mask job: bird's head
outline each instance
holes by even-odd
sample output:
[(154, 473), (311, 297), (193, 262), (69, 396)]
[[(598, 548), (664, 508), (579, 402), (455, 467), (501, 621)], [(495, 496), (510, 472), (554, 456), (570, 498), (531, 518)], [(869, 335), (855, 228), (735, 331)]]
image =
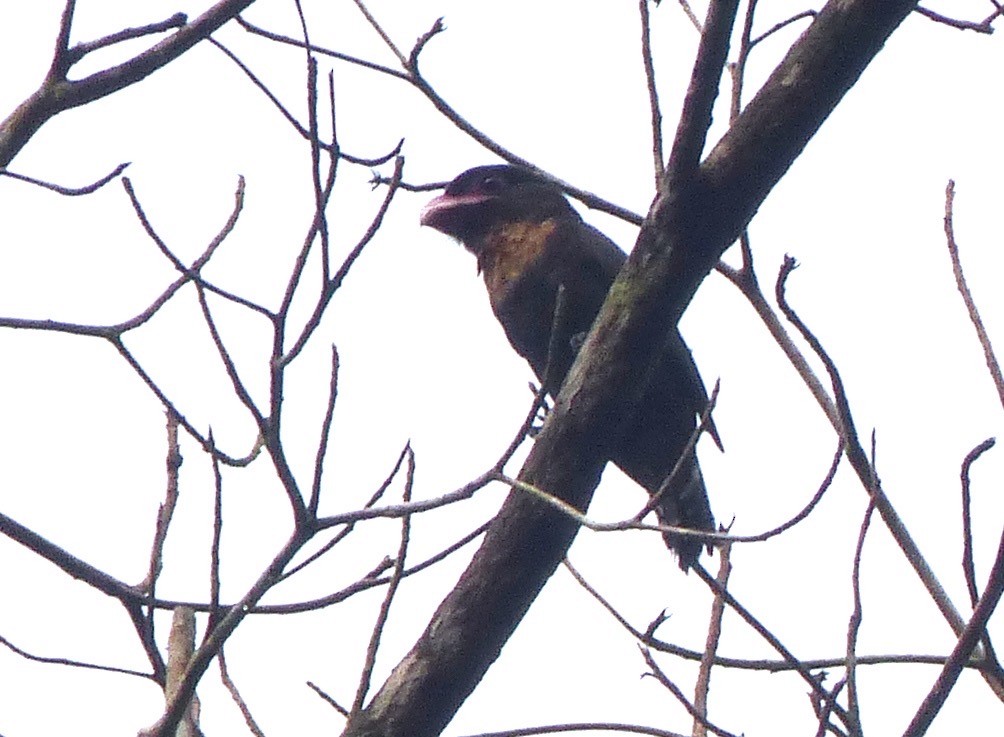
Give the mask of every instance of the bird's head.
[(556, 183), (527, 168), (509, 165), (491, 165), (473, 168), (459, 175), (447, 185), (443, 194), (430, 201), (421, 212), (420, 223), (458, 239), (470, 250), (478, 252), (482, 239), (492, 230), (513, 222), (538, 222), (575, 212)]

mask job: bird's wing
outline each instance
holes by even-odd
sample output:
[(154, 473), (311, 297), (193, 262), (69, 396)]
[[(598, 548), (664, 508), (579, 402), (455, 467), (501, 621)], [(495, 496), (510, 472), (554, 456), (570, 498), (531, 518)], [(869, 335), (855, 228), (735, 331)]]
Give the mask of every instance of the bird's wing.
[[(682, 364), (679, 368), (685, 375), (688, 394), (687, 399), (693, 407), (696, 415), (703, 415), (710, 401), (706, 386), (699, 372), (691, 351), (678, 331), (674, 330), (667, 349)], [(711, 437), (720, 451), (724, 451), (723, 444), (712, 416), (709, 414), (705, 425), (705, 429)]]
[[(588, 224), (583, 222), (580, 227), (577, 244), (586, 258), (581, 258), (580, 268), (590, 273), (584, 274), (583, 279), (595, 284), (602, 283), (606, 292), (628, 257), (615, 243), (599, 230)], [(687, 393), (684, 399), (694, 410), (695, 414), (702, 415), (706, 408), (710, 399), (691, 352), (676, 329), (669, 337), (666, 350), (673, 357), (672, 361), (681, 373)], [(725, 450), (713, 420), (710, 415), (705, 427), (720, 450)], [(597, 279), (595, 273), (603, 274), (603, 279)]]
[(627, 259), (626, 253), (617, 246), (613, 241), (600, 231), (587, 223), (583, 222), (579, 226), (578, 241), (577, 245), (581, 252), (584, 267), (596, 269), (602, 274), (609, 287)]

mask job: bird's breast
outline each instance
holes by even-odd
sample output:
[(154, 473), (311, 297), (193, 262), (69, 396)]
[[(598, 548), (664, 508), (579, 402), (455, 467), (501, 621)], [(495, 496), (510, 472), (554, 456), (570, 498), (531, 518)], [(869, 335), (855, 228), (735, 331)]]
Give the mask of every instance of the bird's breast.
[(508, 223), (491, 232), (485, 239), (478, 261), (493, 307), (497, 310), (517, 282), (531, 272), (534, 264), (541, 256), (550, 237), (559, 225), (555, 219), (549, 219), (541, 222), (528, 222)]

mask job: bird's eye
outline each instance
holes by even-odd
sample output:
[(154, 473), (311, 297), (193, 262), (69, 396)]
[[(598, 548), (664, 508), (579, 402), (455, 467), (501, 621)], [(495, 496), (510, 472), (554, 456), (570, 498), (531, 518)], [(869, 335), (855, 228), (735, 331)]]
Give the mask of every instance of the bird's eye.
[(505, 189), (506, 183), (502, 177), (496, 176), (489, 176), (484, 179), (481, 184), (481, 190), (487, 194), (497, 194), (501, 192)]

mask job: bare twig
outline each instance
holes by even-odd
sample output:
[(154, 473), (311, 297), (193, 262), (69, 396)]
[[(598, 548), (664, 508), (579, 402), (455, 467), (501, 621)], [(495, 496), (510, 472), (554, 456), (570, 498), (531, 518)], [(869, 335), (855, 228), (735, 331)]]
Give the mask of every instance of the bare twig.
[(565, 283), (560, 283), (555, 294), (555, 305), (551, 318), (550, 330), (548, 337), (547, 353), (541, 377), (541, 389), (546, 394), (539, 397), (535, 403), (538, 410), (544, 406), (543, 402), (547, 393), (556, 396), (560, 388), (561, 377), (556, 376), (555, 357), (559, 355), (562, 347), (562, 338), (570, 328), (567, 327), (568, 305), (567, 293)]
[(527, 493), (545, 502), (572, 519), (578, 524), (596, 532), (614, 532), (628, 530), (634, 530), (666, 532), (703, 539), (711, 543), (727, 544), (765, 541), (782, 533), (807, 517), (816, 506), (831, 485), (843, 453), (843, 443), (838, 441), (838, 447), (825, 478), (808, 504), (793, 517), (776, 527), (765, 532), (749, 535), (739, 535), (721, 532), (712, 532), (662, 524), (645, 524), (639, 520), (649, 511), (649, 507), (623, 521), (603, 522), (594, 520), (557, 496), (531, 484), (510, 477), (500, 471), (495, 473), (494, 479)]
[[(409, 81), (409, 75), (405, 72), (376, 63), (322, 46), (312, 45), (313, 51), (318, 54), (343, 61), (373, 71), (405, 81)], [(301, 41), (282, 34), (278, 34), (251, 23), (239, 15), (235, 20), (245, 31), (278, 43), (295, 47), (302, 47), (305, 45)]]
[[(322, 215), (315, 206), (312, 220), (309, 226), (286, 284), (281, 304), (276, 315), (274, 328), (276, 333), (273, 360), (277, 360), (283, 349), (282, 341), (285, 337), (285, 327), (292, 302), (296, 294), (319, 230)], [(324, 189), (325, 201), (330, 197), (334, 187), (337, 170), (333, 167), (329, 170)], [(276, 378), (281, 378), (281, 372), (274, 369), (273, 373)], [(280, 387), (273, 387), (273, 391)]]
[(176, 727), (184, 717), (187, 707), (194, 695), (196, 686), (210, 664), (231, 634), (250, 612), (263, 595), (277, 583), (283, 569), (310, 538), (310, 533), (298, 527), (289, 539), (276, 554), (241, 600), (229, 608), (194, 654), (176, 691), (157, 726), (155, 737), (167, 737), (173, 734)]
[(641, 24), (641, 44), (642, 58), (647, 84), (651, 117), (651, 127), (654, 171), (656, 189), (661, 185), (665, 163), (663, 150), (662, 127), (662, 116), (656, 84), (654, 64), (652, 55), (649, 5), (649, 0), (639, 0), (639, 9)]
[[(286, 614), (313, 611), (339, 603), (361, 592), (390, 583), (390, 578), (369, 574), (352, 584), (335, 593), (316, 599), (285, 604), (258, 606), (251, 611), (256, 614)], [(472, 531), (425, 560), (405, 570), (402, 579), (411, 576), (437, 563), (468, 544), (485, 533), (489, 523), (484, 523)], [(389, 561), (386, 567), (391, 567), (394, 561)], [(932, 662), (941, 663), (941, 659)]]
[[(173, 283), (140, 314), (119, 324), (100, 329), (99, 334), (112, 340), (113, 344), (170, 411), (174, 412), (183, 426), (209, 452), (208, 440), (193, 427), (153, 381), (122, 343), (121, 335), (144, 324), (184, 286), (190, 281), (195, 283), (204, 317), (236, 393), (251, 414), (261, 433), (264, 428), (264, 419), (245, 388), (213, 323), (203, 290), (211, 289), (219, 296), (268, 315), (264, 309), (205, 283), (199, 273), (234, 228), (243, 206), (244, 196), (244, 180), (240, 177), (235, 195), (235, 206), (225, 224), (190, 267), (184, 265), (159, 236), (148, 219), (128, 178), (123, 178), (123, 184), (138, 217), (145, 230), (161, 251), (182, 275)], [(256, 448), (246, 460), (238, 460), (214, 450), (219, 458), (230, 465), (245, 465), (257, 455)]]
[[(707, 705), (712, 671), (722, 632), (722, 623), (725, 607), (723, 599), (716, 594), (713, 598), (705, 647), (698, 674), (695, 689), (694, 709), (702, 717), (695, 720), (692, 731), (692, 737), (705, 737), (707, 730), (706, 720), (707, 716)], [(730, 557), (731, 553), (731, 544), (725, 544), (719, 548), (720, 561), (717, 581), (722, 590), (727, 590), (728, 582), (732, 569)]]
[(713, 106), (719, 90), (722, 73), (725, 67), (731, 35), (738, 7), (738, 0), (712, 0), (709, 6), (687, 92), (683, 104), (667, 166), (659, 191), (671, 192), (681, 187), (686, 188), (691, 180), (696, 176), (711, 123)]
[(340, 513), (318, 518), (314, 526), (317, 531), (361, 520), (380, 518), (399, 518), (431, 510), (452, 504), (460, 500), (469, 498), (477, 491), (493, 480), (500, 480), (494, 471), (482, 475), (455, 490), (434, 498)]
[(971, 606), (975, 608), (978, 602), (979, 594), (976, 582), (973, 554), (973, 542), (971, 512), (970, 471), (972, 464), (984, 453), (994, 446), (996, 442), (994, 438), (988, 438), (974, 448), (966, 455), (961, 468), (961, 494), (963, 550), (962, 566), (970, 599)]
[(68, 50), (68, 59), (71, 65), (76, 63), (86, 55), (100, 49), (109, 47), (118, 43), (168, 31), (172, 29), (184, 27), (187, 22), (187, 15), (179, 12), (162, 21), (152, 23), (141, 26), (124, 29), (92, 41), (79, 43)]
[(239, 458), (229, 455), (211, 447), (207, 439), (185, 416), (153, 379), (119, 337), (111, 337), (110, 342), (167, 410), (177, 416), (178, 420), (192, 438), (196, 440), (206, 452), (213, 452), (224, 463), (230, 466), (240, 467), (248, 465), (258, 456), (260, 448), (257, 444), (246, 457)]
[[(751, 38), (753, 22), (757, 5), (757, 0), (747, 0), (743, 28), (740, 34), (738, 50), (736, 60), (728, 65), (731, 80), (730, 105), (729, 121), (733, 122), (738, 118), (742, 108), (742, 94), (745, 81), (745, 70), (752, 47)], [(744, 230), (743, 241), (749, 240)], [(744, 266), (745, 262), (746, 249), (744, 246)]]
[(57, 36), (51, 65), (45, 81), (54, 81), (64, 78), (72, 63), (69, 57), (68, 49), (72, 23), (76, 4), (75, 0), (67, 0), (61, 17), (59, 30)]
[(983, 24), (990, 24), (997, 19), (1004, 15), (1004, 5), (997, 0), (990, 0), (991, 4), (995, 7), (994, 11), (984, 19)]
[[(125, 333), (147, 323), (187, 282), (199, 279), (198, 272), (205, 265), (232, 230), (235, 224), (243, 202), (243, 180), (239, 181), (236, 197), (236, 205), (227, 223), (190, 267), (184, 266), (156, 233), (146, 216), (128, 178), (122, 178), (123, 185), (144, 228), (158, 247), (183, 275), (169, 286), (140, 313), (120, 323), (108, 325), (89, 325), (50, 320), (40, 320), (0, 317), (0, 327), (59, 332), (78, 335), (105, 338), (115, 343)], [(205, 447), (205, 440), (183, 418), (181, 412), (175, 412), (182, 419), (182, 423)]]
[[(352, 520), (346, 524), (334, 537), (305, 559), (284, 573), (283, 580), (287, 579), (305, 568), (320, 558), (332, 549), (353, 531), (358, 520)], [(375, 504), (383, 497), (402, 466), (408, 454), (409, 445), (405, 445), (398, 456), (390, 472), (364, 505), (362, 509), (373, 509)], [(311, 519), (316, 519), (316, 509), (310, 509)]]
[[(206, 629), (206, 637), (212, 631), (221, 612), (220, 605), (221, 577), (220, 572), (220, 556), (222, 537), (223, 515), (223, 484), (220, 464), (216, 454), (210, 453), (214, 478), (214, 495), (213, 532), (210, 551), (210, 608), (208, 621)], [(211, 446), (216, 446), (211, 429), (208, 438)], [(225, 667), (222, 660), (222, 648), (221, 651), (221, 670)]]
[(686, 737), (681, 734), (643, 725), (605, 722), (586, 722), (582, 723), (566, 723), (514, 729), (494, 732), (482, 732), (475, 735), (470, 735), (466, 737), (531, 737), (535, 735), (541, 735), (572, 732), (582, 732), (609, 731), (617, 733), (625, 733), (647, 735), (651, 737)]
[(236, 396), (248, 411), (260, 431), (264, 436), (267, 425), (264, 415), (253, 399), (246, 384), (239, 374), (238, 369), (218, 329), (207, 299), (205, 290), (200, 282), (195, 282), (196, 292), (203, 319), (224, 369), (231, 383), (232, 388)]
[(246, 701), (241, 694), (235, 683), (230, 676), (225, 657), (224, 648), (220, 648), (217, 658), (222, 682), (240, 711), (243, 717), (248, 730), (256, 737), (265, 737), (265, 734), (251, 714), (250, 709)]
[(991, 21), (999, 17), (999, 10), (988, 18), (982, 21), (977, 22), (951, 18), (923, 7), (918, 6), (915, 10), (916, 13), (937, 23), (942, 25), (961, 30), (968, 30), (991, 35), (994, 31)]
[(991, 570), (985, 590), (970, 620), (961, 634), (956, 645), (933, 686), (904, 733), (904, 737), (919, 737), (925, 733), (952, 690), (965, 664), (970, 658), (979, 641), (986, 633), (986, 624), (996, 607), (1004, 590), (1004, 536), (1002, 534), (996, 558)]
[(90, 663), (66, 658), (41, 656), (33, 654), (13, 644), (9, 639), (0, 634), (0, 644), (6, 647), (13, 652), (24, 659), (39, 663), (73, 667), (77, 668), (90, 669), (133, 676), (148, 679), (154, 678), (151, 674), (125, 668)]
[[(307, 51), (307, 96), (309, 140), (311, 157), (310, 173), (314, 195), (315, 215), (317, 219), (321, 252), (320, 275), (321, 289), (327, 283), (330, 276), (330, 244), (327, 214), (327, 207), (330, 194), (322, 181), (320, 133), (318, 126), (317, 71), (317, 60), (310, 52), (309, 42), (306, 37), (306, 24), (300, 11), (303, 26)], [(337, 148), (331, 147), (330, 168), (337, 169), (339, 158)], [(336, 178), (338, 172), (332, 172), (330, 179)], [(299, 0), (296, 7), (300, 10)]]
[[(963, 462), (961, 472), (963, 557), (962, 566), (971, 605), (974, 609), (978, 604), (979, 594), (976, 578), (973, 550), (973, 539), (971, 513), (970, 470), (973, 463), (985, 452), (995, 445), (995, 438), (989, 438), (978, 445), (968, 453)], [(1000, 674), (1004, 670), (998, 660), (988, 631), (981, 640), (986, 670)]]
[[(402, 518), (402, 526), (400, 544), (395, 561), (393, 574), (389, 583), (376, 620), (367, 649), (364, 665), (361, 672), (359, 685), (349, 716), (359, 713), (369, 689), (376, 657), (383, 631), (389, 615), (390, 608), (398, 589), (403, 573), (406, 554), (410, 540), (411, 517), (407, 515)], [(410, 501), (413, 489), (415, 468), (415, 455), (409, 444), (406, 448), (407, 458), (407, 475), (402, 499), (404, 503)]]
[(92, 183), (80, 187), (72, 188), (24, 175), (0, 169), (0, 176), (5, 176), (9, 178), (28, 183), (47, 189), (66, 196), (78, 196), (91, 194), (119, 176), (129, 165), (129, 161), (118, 165), (114, 170)]
[(819, 341), (788, 304), (785, 295), (786, 280), (796, 266), (795, 260), (787, 256), (780, 270), (776, 287), (776, 295), (779, 306), (786, 317), (796, 328), (823, 362), (832, 381), (839, 421), (840, 431), (844, 441), (848, 458), (866, 491), (871, 494), (885, 523), (937, 606), (952, 628), (959, 634), (965, 626), (964, 621), (924, 558), (915, 542), (885, 493), (859, 441), (841, 377), (835, 365)]
[[(315, 306), (313, 314), (308, 319), (291, 348), (283, 355), (275, 357), (277, 369), (281, 369), (295, 359), (318, 326), (331, 299), (342, 283), (356, 260), (378, 231), (394, 197), (398, 190), (396, 183), (400, 181), (404, 163), (403, 157), (397, 157), (395, 165), (394, 183), (389, 187), (382, 203), (366, 231), (346, 257), (339, 268), (325, 284)], [(284, 299), (282, 314), (287, 314), (296, 282), (291, 281)], [(302, 253), (302, 262), (298, 262), (298, 269), (301, 263), (305, 264), (307, 249)], [(273, 393), (273, 402), (282, 395)], [(315, 223), (319, 223), (319, 214), (315, 219)]]
[(828, 704), (833, 711), (846, 723), (848, 718), (844, 709), (840, 707), (813, 676), (805, 662), (796, 657), (781, 641), (730, 593), (719, 585), (717, 580), (706, 571), (698, 562), (693, 569), (705, 584), (743, 619), (781, 655), (811, 688), (815, 696)]
[(989, 337), (972, 295), (968, 287), (961, 264), (958, 247), (954, 232), (954, 211), (955, 181), (949, 180), (946, 190), (944, 225), (947, 246), (951, 260), (957, 287), (963, 300), (983, 351), (986, 364), (998, 393), (1002, 406), (1004, 406), (1004, 378)]
[(177, 416), (168, 410), (166, 427), (167, 435), (166, 482), (164, 502), (159, 506), (153, 542), (151, 547), (150, 562), (146, 578), (136, 588), (153, 596), (155, 589), (155, 582), (161, 571), (163, 555), (163, 549), (178, 498), (178, 476), (182, 460), (178, 440), (178, 430), (179, 422)]
[(848, 730), (851, 735), (858, 737), (862, 735), (857, 684), (857, 648), (858, 636), (863, 617), (860, 587), (860, 575), (864, 541), (871, 521), (875, 505), (874, 498), (870, 498), (860, 528), (853, 561), (851, 581), (852, 581), (853, 609), (848, 625), (847, 644), (846, 684), (848, 692)]
[(305, 684), (334, 709), (343, 716), (348, 717), (349, 711), (340, 705), (336, 700), (314, 683), (308, 680)]
[(698, 33), (702, 32), (701, 22), (691, 7), (688, 0), (678, 0), (678, 4), (694, 28)]
[[(225, 224), (210, 242), (207, 248), (190, 266), (186, 266), (160, 237), (149, 220), (136, 194), (131, 182), (128, 178), (123, 178), (123, 185), (139, 220), (145, 231), (161, 252), (185, 278), (176, 283), (180, 286), (191, 280), (206, 290), (228, 301), (251, 310), (271, 320), (275, 319), (274, 314), (263, 306), (225, 290), (203, 278), (201, 271), (222, 243), (232, 232), (243, 209), (245, 189), (245, 179), (239, 176), (234, 196), (235, 204)], [(123, 331), (139, 326), (133, 320), (120, 325)], [(162, 305), (166, 299), (162, 297), (162, 301), (154, 304)]]
[(749, 45), (750, 49), (786, 27), (802, 19), (813, 19), (817, 16), (817, 11), (809, 9), (799, 12), (788, 18), (777, 23), (760, 35), (750, 40)]
[[(122, 183), (137, 217), (144, 230), (161, 252), (179, 272), (190, 279), (198, 277), (201, 269), (205, 266), (225, 240), (232, 232), (243, 209), (245, 189), (245, 179), (239, 176), (234, 196), (234, 206), (224, 225), (211, 240), (204, 251), (197, 257), (190, 267), (186, 266), (170, 249), (158, 234), (147, 216), (130, 179), (124, 176)], [(121, 323), (128, 326), (133, 327), (132, 323)]]
[(0, 534), (20, 544), (56, 566), (73, 578), (84, 582), (101, 592), (125, 603), (138, 606), (145, 603), (145, 597), (132, 587), (82, 560), (6, 515), (0, 513)]
[[(303, 140), (334, 157), (364, 167), (377, 167), (386, 164), (400, 154), (405, 145), (405, 140), (401, 139), (389, 153), (373, 157), (362, 157), (349, 154), (341, 149), (335, 136), (336, 129), (332, 126), (331, 131), (331, 144), (321, 141), (311, 133), (309, 127), (303, 125), (289, 109), (258, 75), (233, 51), (215, 37), (208, 40), (237, 66), (279, 112), (290, 126)], [(297, 47), (306, 48), (304, 42), (269, 32), (242, 20), (238, 20), (246, 29), (270, 39), (285, 42)], [(340, 54), (329, 49), (311, 46), (311, 50), (338, 58)], [(400, 73), (379, 65), (373, 65), (384, 73)], [(352, 58), (354, 62), (367, 66), (366, 62)]]
[(324, 464), (329, 444), (331, 429), (334, 417), (334, 410), (338, 392), (338, 380), (339, 356), (336, 346), (331, 345), (331, 364), (328, 397), (325, 416), (323, 421), (315, 459), (312, 488), (308, 508), (310, 515), (316, 517), (320, 496)]
[(831, 486), (843, 455), (844, 446), (843, 440), (838, 438), (838, 443), (828, 470), (825, 477), (808, 503), (796, 514), (781, 524), (765, 532), (754, 535), (742, 535), (732, 536), (730, 542), (757, 542), (767, 540), (784, 532), (808, 517), (822, 499), (824, 495)]
[(743, 246), (744, 263), (741, 269), (736, 269), (720, 261), (715, 269), (738, 288), (747, 299), (791, 364), (803, 381), (835, 430), (840, 431), (840, 419), (832, 399), (823, 385), (772, 309), (760, 287), (753, 265), (747, 236), (741, 239)]
[(545, 386), (536, 387), (531, 381), (529, 388), (534, 394), (534, 398), (530, 408), (521, 425), (504, 451), (491, 469), (490, 474), (503, 474), (505, 467), (525, 440), (530, 437), (534, 429), (534, 423), (541, 411), (548, 409), (547, 392)]
[[(353, 0), (365, 18), (397, 58), (403, 68), (407, 68), (409, 63), (402, 53), (394, 43), (386, 32), (369, 11), (362, 0)], [(421, 43), (422, 47), (428, 39), (426, 39)]]
[[(629, 633), (647, 647), (688, 660), (698, 662), (703, 660), (705, 653), (685, 648), (656, 638), (654, 634), (660, 625), (667, 621), (667, 617), (663, 615), (650, 624), (644, 632), (636, 628), (608, 601), (598, 592), (566, 558), (564, 565), (576, 581)], [(712, 662), (716, 666), (740, 670), (761, 671), (773, 673), (797, 670), (796, 665), (785, 660), (746, 659), (715, 655)], [(911, 654), (905, 655), (888, 654), (878, 655), (857, 656), (858, 666), (899, 664), (906, 665), (943, 665), (946, 660), (945, 656)], [(799, 661), (808, 671), (846, 667), (846, 656), (823, 658)], [(981, 660), (971, 659), (966, 666), (975, 669), (983, 665)]]
[(646, 664), (651, 670), (651, 675), (678, 700), (691, 716), (704, 730), (708, 730), (721, 737), (735, 737), (737, 736), (712, 723), (689, 701), (681, 689), (661, 670), (648, 649), (640, 648)]
[[(833, 710), (833, 706), (846, 684), (846, 679), (840, 679), (827, 693), (829, 697), (825, 702), (817, 698), (815, 694), (809, 694), (810, 701), (817, 718), (817, 726), (816, 737), (824, 737), (828, 732), (837, 737), (848, 737), (847, 733), (837, 727), (830, 719)], [(817, 674), (820, 685), (825, 681), (826, 673)]]
[(151, 636), (150, 622), (144, 611), (144, 606), (150, 603), (147, 596), (103, 571), (74, 556), (67, 551), (6, 515), (0, 513), (0, 534), (5, 536), (27, 548), (59, 568), (65, 573), (118, 600), (123, 606), (132, 623), (153, 670), (152, 677), (157, 683), (163, 685), (165, 677), (166, 666)]

